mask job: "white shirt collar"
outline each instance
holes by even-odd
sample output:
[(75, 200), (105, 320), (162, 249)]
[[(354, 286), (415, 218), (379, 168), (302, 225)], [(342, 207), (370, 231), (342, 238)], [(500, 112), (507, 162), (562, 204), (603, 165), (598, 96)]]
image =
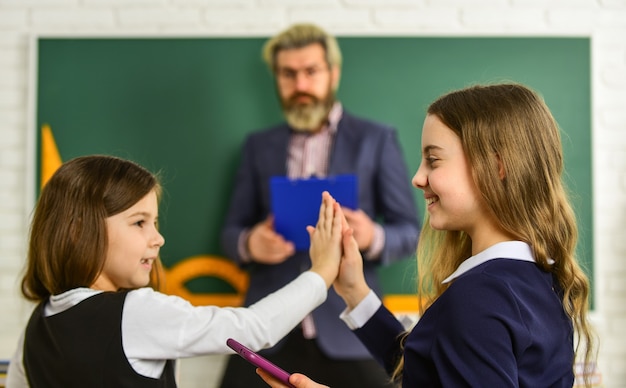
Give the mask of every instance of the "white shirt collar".
[(441, 283), (447, 283), (451, 281), (470, 270), (490, 260), (501, 258), (534, 262), (535, 260), (530, 245), (521, 241), (508, 241), (504, 242), (498, 243), (471, 257), (462, 262), (456, 270)]
[(88, 298), (94, 295), (103, 292), (101, 291), (83, 287), (72, 289), (63, 293), (51, 296), (48, 303), (46, 303), (44, 316), (54, 315), (70, 308)]

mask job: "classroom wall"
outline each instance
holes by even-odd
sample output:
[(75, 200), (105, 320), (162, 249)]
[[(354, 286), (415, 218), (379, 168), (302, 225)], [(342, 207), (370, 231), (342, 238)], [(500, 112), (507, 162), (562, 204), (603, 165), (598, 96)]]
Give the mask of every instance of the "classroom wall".
[[(594, 212), (595, 308), (593, 319), (601, 337), (600, 366), (606, 387), (626, 387), (626, 241), (623, 237), (626, 223), (626, 0), (224, 0), (0, 0), (0, 359), (9, 358), (32, 307), (19, 297), (19, 279), (24, 259), (32, 195), (27, 172), (32, 171), (34, 127), (34, 114), (31, 110), (35, 95), (31, 53), (34, 36), (56, 34), (68, 36), (104, 35), (119, 36), (268, 36), (295, 21), (315, 21), (336, 34), (360, 36), (590, 36), (592, 40), (592, 151)], [(215, 379), (205, 371), (219, 375), (222, 357), (208, 357), (195, 362), (182, 362), (181, 387), (210, 386)]]

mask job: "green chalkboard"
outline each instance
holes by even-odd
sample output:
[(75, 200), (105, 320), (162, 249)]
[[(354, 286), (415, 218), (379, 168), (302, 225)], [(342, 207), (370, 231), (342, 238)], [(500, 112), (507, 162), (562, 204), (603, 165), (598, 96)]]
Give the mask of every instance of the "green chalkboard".
[[(166, 190), (161, 209), (161, 223), (166, 242), (161, 254), (164, 264), (170, 266), (187, 257), (205, 254), (220, 256), (219, 233), (231, 189), (243, 139), (247, 133), (280, 121), (281, 117), (272, 77), (262, 62), (260, 51), (265, 38), (38, 38), (36, 124), (50, 124), (63, 161), (83, 154), (104, 153), (130, 158), (161, 174)], [(590, 42), (589, 38), (381, 37), (339, 37), (345, 61), (338, 95), (346, 109), (356, 114), (395, 125), (411, 174), (417, 169), (419, 162), (420, 133), (426, 107), (436, 97), (451, 90), (477, 83), (507, 81), (523, 82), (541, 93), (562, 128), (566, 161), (567, 178), (580, 226), (579, 257), (591, 278), (593, 269), (590, 85)], [(381, 270), (385, 293), (411, 293), (414, 289), (415, 262), (408, 259)], [(213, 278), (191, 281), (188, 287), (205, 291), (220, 286)], [(423, 203), (416, 189), (415, 200), (423, 215)]]

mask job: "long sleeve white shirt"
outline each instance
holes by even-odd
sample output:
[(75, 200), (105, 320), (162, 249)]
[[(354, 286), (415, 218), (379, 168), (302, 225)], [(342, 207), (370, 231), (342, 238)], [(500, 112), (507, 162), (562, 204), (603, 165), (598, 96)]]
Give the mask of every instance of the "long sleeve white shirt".
[[(273, 346), (302, 320), (305, 315), (325, 301), (327, 292), (324, 280), (317, 274), (307, 271), (286, 286), (246, 308), (237, 308), (209, 306), (194, 306), (180, 297), (162, 294), (147, 287), (130, 291), (125, 300), (122, 316), (122, 342), (125, 354), (136, 372), (147, 377), (158, 378), (162, 373), (166, 360), (213, 354), (224, 354), (233, 352), (226, 345), (227, 338), (232, 337), (252, 349), (256, 350)], [(78, 288), (51, 297), (45, 311), (46, 316), (57, 314), (70, 308), (99, 292), (88, 288)], [(24, 333), (10, 362), (7, 379), (7, 388), (29, 387), (23, 365), (23, 355)]]

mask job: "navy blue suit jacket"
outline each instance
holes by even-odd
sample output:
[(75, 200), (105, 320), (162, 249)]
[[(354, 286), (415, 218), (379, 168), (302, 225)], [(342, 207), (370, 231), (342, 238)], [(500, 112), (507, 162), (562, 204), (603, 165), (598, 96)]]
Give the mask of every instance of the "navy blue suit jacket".
[[(367, 281), (371, 288), (380, 295), (380, 288), (375, 267), (405, 257), (414, 255), (419, 231), (417, 212), (411, 190), (410, 179), (394, 128), (355, 117), (344, 111), (338, 126), (330, 156), (328, 175), (354, 174), (358, 176), (359, 193), (358, 206), (373, 219), (381, 223), (385, 232), (385, 242), (380, 261), (365, 261), (364, 270)], [(285, 123), (275, 127), (250, 134), (245, 142), (241, 162), (236, 176), (230, 205), (221, 238), (223, 248), (227, 256), (242, 265), (250, 274), (250, 284), (245, 301), (246, 307), (285, 285), (311, 266), (307, 251), (299, 252), (279, 265), (243, 264), (237, 249), (239, 236), (243, 230), (263, 220), (271, 213), (270, 178), (274, 176), (287, 176), (287, 152), (291, 130)], [(329, 357), (343, 359), (371, 358), (368, 351), (338, 317), (345, 307), (344, 301), (331, 288), (327, 301), (313, 312), (319, 346)]]

